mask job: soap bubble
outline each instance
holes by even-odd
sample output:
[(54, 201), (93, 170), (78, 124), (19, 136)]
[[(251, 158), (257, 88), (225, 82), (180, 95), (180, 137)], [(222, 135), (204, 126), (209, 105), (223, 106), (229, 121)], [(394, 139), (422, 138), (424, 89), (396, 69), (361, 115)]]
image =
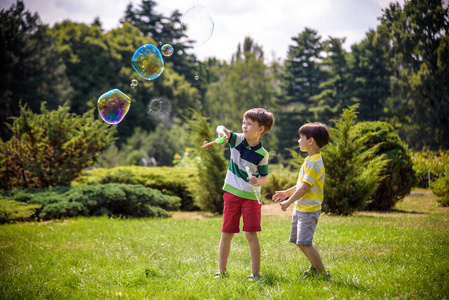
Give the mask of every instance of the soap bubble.
[(164, 44), (161, 48), (162, 54), (165, 56), (171, 56), (173, 53), (173, 47), (169, 44)]
[(195, 80), (199, 80), (199, 76), (197, 74), (195, 77)]
[(158, 48), (152, 45), (148, 44), (140, 47), (134, 54), (131, 60), (132, 65), (138, 74), (143, 78), (147, 80), (152, 80), (160, 76), (164, 69), (164, 64), (161, 53)]
[(118, 124), (123, 120), (127, 113), (130, 107), (131, 103), (131, 99), (121, 91), (117, 89), (112, 89), (99, 97), (98, 102), (98, 107), (99, 113), (101, 117), (106, 123), (111, 124)]
[(133, 79), (131, 83), (132, 85), (137, 86), (138, 85), (138, 81), (135, 79)]
[(193, 40), (193, 46), (199, 46), (203, 44), (209, 40), (214, 30), (214, 23), (211, 16), (205, 7), (201, 5), (195, 5), (189, 9), (185, 12), (182, 18), (182, 34), (188, 36), (189, 40)]
[(163, 97), (157, 97), (152, 99), (148, 105), (148, 115), (150, 115), (154, 121), (161, 123), (162, 123), (167, 127), (171, 125), (171, 121), (170, 116), (171, 108), (170, 103), (168, 99)]

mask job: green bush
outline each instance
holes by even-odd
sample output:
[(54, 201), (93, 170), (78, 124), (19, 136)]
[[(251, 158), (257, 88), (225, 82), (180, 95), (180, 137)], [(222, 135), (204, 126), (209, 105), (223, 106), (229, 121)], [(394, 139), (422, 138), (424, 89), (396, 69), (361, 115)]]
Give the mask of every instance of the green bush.
[(384, 171), (380, 174), (383, 178), (372, 198), (368, 203), (366, 209), (371, 210), (391, 210), (395, 205), (399, 201), (411, 192), (412, 187), (416, 186), (417, 180), (412, 161), (407, 148), (396, 133), (391, 125), (385, 122), (360, 122), (355, 125), (355, 134), (364, 137), (364, 146), (369, 149), (377, 145), (377, 149), (374, 153), (375, 157), (384, 154), (389, 161)]
[(413, 167), (416, 173), (418, 180), (417, 186), (423, 188), (429, 188), (429, 182), (428, 173), (430, 170), (430, 181), (432, 182), (436, 180), (441, 177), (449, 176), (449, 150), (444, 151), (440, 150), (441, 151), (429, 151), (415, 152), (411, 151), (410, 153), (413, 163)]
[[(196, 175), (188, 183), (189, 190), (194, 198), (194, 203), (203, 210), (207, 211), (223, 213), (223, 196), (224, 192), (222, 189), (224, 182), (228, 165), (223, 155), (222, 146), (216, 145), (204, 148), (197, 148), (193, 150), (191, 155), (196, 156), (200, 158), (196, 166)], [(206, 118), (203, 117), (198, 113), (194, 111), (192, 119), (188, 120), (191, 132), (190, 135), (192, 142), (197, 145), (201, 145), (205, 140), (210, 141), (214, 139), (214, 135), (210, 128)]]
[(435, 195), (439, 197), (438, 202), (443, 206), (449, 206), (449, 175), (444, 176), (446, 177), (441, 177), (434, 182), (431, 186), (432, 191)]
[(73, 185), (86, 183), (95, 184), (117, 183), (140, 184), (147, 187), (159, 190), (164, 194), (169, 196), (178, 197), (178, 203), (180, 201), (179, 209), (186, 211), (198, 210), (198, 208), (193, 202), (192, 194), (188, 190), (188, 183), (195, 175), (195, 169), (191, 167), (152, 167), (130, 166), (122, 166), (110, 169), (102, 168), (98, 168), (86, 171), (83, 175), (79, 177), (72, 183)]
[(277, 191), (288, 189), (296, 184), (298, 178), (299, 168), (297, 171), (293, 172), (286, 168), (281, 167), (280, 169), (270, 173), (268, 182), (261, 188), (264, 193), (264, 198), (271, 200), (272, 195)]
[(41, 205), (29, 204), (21, 202), (15, 201), (10, 200), (0, 199), (0, 223), (3, 223), (26, 220), (32, 218), (35, 214), (37, 209), (41, 208)]
[(36, 204), (40, 206), (36, 213), (36, 217), (44, 220), (68, 217), (83, 216), (115, 215), (131, 217), (167, 217), (171, 215), (165, 210), (178, 206), (179, 198), (166, 196), (156, 189), (147, 188), (141, 185), (135, 185), (111, 183), (102, 185), (79, 185), (69, 189), (43, 189), (37, 192), (33, 189), (29, 190), (23, 190), (15, 194), (4, 193), (4, 197), (10, 200), (21, 201), (25, 201), (29, 204)]
[(9, 141), (0, 143), (0, 189), (27, 188), (42, 188), (56, 186), (67, 186), (87, 167), (93, 164), (98, 154), (108, 148), (112, 141), (116, 129), (99, 120), (94, 119), (92, 110), (86, 113), (81, 117), (70, 112), (67, 104), (53, 111), (48, 111), (45, 107), (45, 103), (41, 104), (41, 114), (35, 114), (25, 106), (21, 106), (20, 117), (13, 117), (13, 125), (7, 124), (13, 135)]
[(336, 122), (336, 128), (329, 128), (330, 134), (331, 142), (321, 150), (326, 172), (326, 178), (324, 192), (323, 211), (336, 214), (349, 215), (357, 210), (361, 210), (365, 208), (369, 200), (374, 194), (383, 178), (381, 175), (388, 161), (386, 160), (385, 155), (374, 155), (378, 149), (378, 145), (368, 149), (364, 145), (366, 138), (359, 136), (354, 128), (357, 104), (343, 110), (342, 118)]

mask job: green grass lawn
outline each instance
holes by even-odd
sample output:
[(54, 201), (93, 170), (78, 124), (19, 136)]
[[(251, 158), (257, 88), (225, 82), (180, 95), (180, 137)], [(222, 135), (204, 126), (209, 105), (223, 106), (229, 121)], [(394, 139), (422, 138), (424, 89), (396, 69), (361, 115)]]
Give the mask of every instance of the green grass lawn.
[(105, 217), (78, 218), (58, 221), (0, 225), (0, 299), (212, 299), (334, 299), (449, 299), (449, 208), (435, 207), (436, 200), (429, 190), (415, 190), (413, 194), (397, 205), (397, 209), (390, 213), (359, 213), (352, 217), (321, 216), (315, 238), (315, 244), (334, 280), (330, 282), (303, 278), (299, 275), (309, 266), (306, 259), (295, 246), (287, 242), (290, 226), (290, 213), (268, 215), (263, 217), (260, 239), (262, 254), (261, 268), (262, 280), (250, 282), (246, 279), (250, 272), (249, 250), (244, 234), (237, 234), (233, 241), (228, 266), (229, 278), (214, 279), (213, 275), (217, 270), (221, 217), (154, 219), (109, 219)]

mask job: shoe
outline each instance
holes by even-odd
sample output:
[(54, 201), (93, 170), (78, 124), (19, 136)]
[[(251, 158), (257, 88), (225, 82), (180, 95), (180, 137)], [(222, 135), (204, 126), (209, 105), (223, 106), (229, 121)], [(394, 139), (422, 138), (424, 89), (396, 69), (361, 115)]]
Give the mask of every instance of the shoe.
[(323, 275), (323, 279), (324, 281), (333, 282), (333, 278), (331, 274), (330, 274), (328, 271), (326, 275)]
[(248, 280), (250, 281), (257, 280), (261, 279), (261, 276), (259, 275), (251, 274), (248, 276)]
[(214, 274), (214, 278), (223, 278), (227, 277), (227, 274), (224, 272), (217, 272)]
[(315, 267), (311, 266), (308, 270), (304, 271), (303, 276), (306, 278), (314, 277), (318, 275), (319, 275), (319, 273)]

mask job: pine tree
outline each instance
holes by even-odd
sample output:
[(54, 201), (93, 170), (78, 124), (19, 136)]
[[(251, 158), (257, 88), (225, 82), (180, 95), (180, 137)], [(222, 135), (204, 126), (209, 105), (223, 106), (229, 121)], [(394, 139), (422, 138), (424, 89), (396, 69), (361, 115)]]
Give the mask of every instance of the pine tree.
[(19, 105), (20, 101), (34, 111), (38, 111), (42, 101), (46, 101), (49, 108), (54, 109), (72, 97), (72, 89), (66, 76), (64, 64), (61, 64), (54, 40), (48, 32), (48, 28), (40, 23), (38, 14), (32, 14), (26, 10), (23, 1), (18, 1), (10, 9), (0, 11), (0, 129), (0, 135), (3, 140), (10, 138), (11, 134), (4, 125), (4, 122), (12, 123), (7, 118), (14, 116), (18, 116), (20, 111)]
[(383, 177), (379, 175), (383, 172), (388, 160), (385, 159), (385, 155), (375, 155), (378, 145), (368, 149), (363, 145), (367, 137), (363, 137), (357, 136), (354, 127), (358, 103), (343, 110), (340, 120), (336, 121), (336, 128), (330, 128), (331, 143), (330, 143), (322, 149), (323, 159), (326, 171), (326, 177), (324, 193), (323, 211), (343, 215), (350, 215), (357, 210), (361, 210), (366, 207), (368, 201), (376, 191)]
[[(227, 164), (222, 154), (221, 146), (216, 145), (203, 148), (196, 148), (191, 155), (198, 156), (200, 159), (197, 165), (197, 176), (189, 181), (189, 190), (192, 195), (195, 204), (203, 210), (221, 213), (223, 212), (223, 192), (222, 188), (226, 174)], [(205, 141), (210, 141), (215, 138), (206, 119), (197, 112), (194, 112), (192, 118), (188, 120), (191, 132), (191, 140), (193, 144), (200, 145)]]
[(289, 153), (286, 149), (295, 147), (297, 139), (297, 129), (304, 123), (311, 120), (314, 116), (310, 113), (309, 108), (315, 106), (316, 102), (311, 98), (321, 92), (320, 83), (326, 80), (325, 74), (320, 68), (319, 64), (322, 59), (322, 49), (321, 38), (314, 29), (305, 28), (305, 30), (296, 37), (292, 38), (294, 44), (289, 46), (288, 55), (284, 65), (284, 72), (281, 78), (282, 97), (280, 102), (282, 107), (277, 119), (277, 125), (281, 130), (279, 137), (279, 149), (286, 157), (290, 157)]

